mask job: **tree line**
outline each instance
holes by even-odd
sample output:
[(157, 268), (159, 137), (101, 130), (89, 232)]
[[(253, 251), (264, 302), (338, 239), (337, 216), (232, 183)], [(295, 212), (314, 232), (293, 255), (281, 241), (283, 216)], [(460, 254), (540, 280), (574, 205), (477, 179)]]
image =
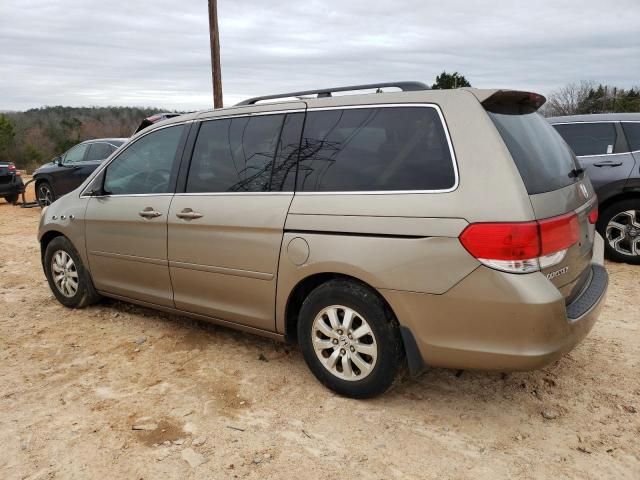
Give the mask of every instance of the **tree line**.
[(31, 171), (79, 142), (95, 138), (118, 137), (129, 137), (144, 118), (166, 110), (154, 108), (120, 107), (70, 107), (55, 106), (32, 109), (22, 112), (6, 112), (0, 115), (0, 161), (10, 161), (15, 163), (17, 168)]
[(597, 84), (587, 81), (582, 81), (578, 83), (571, 83), (554, 91), (549, 94), (547, 102), (543, 107), (543, 113), (548, 116), (554, 116), (603, 113), (634, 112), (640, 112), (640, 87), (626, 89), (604, 84)]
[[(28, 110), (24, 112), (7, 112), (0, 115), (0, 161), (13, 161), (18, 168), (30, 171), (76, 144), (87, 139), (110, 137), (129, 137), (144, 118), (165, 110), (153, 108), (119, 107), (104, 107), (82, 108), (55, 106)], [(542, 109), (543, 115), (550, 116), (612, 112), (640, 112), (640, 87), (627, 89), (586, 81), (577, 83), (571, 83), (550, 93), (547, 102)], [(459, 72), (448, 73), (444, 70), (436, 79), (431, 89), (444, 89), (470, 87), (470, 82)]]
[[(632, 112), (640, 112), (640, 87), (633, 87), (629, 89), (620, 88), (616, 86), (588, 81), (583, 81), (576, 83), (572, 83), (551, 92), (542, 108), (541, 113), (546, 116), (557, 116), (585, 114)], [(465, 87), (472, 87), (468, 80), (462, 75), (457, 72), (451, 74), (443, 71), (437, 78), (431, 89), (445, 89)]]

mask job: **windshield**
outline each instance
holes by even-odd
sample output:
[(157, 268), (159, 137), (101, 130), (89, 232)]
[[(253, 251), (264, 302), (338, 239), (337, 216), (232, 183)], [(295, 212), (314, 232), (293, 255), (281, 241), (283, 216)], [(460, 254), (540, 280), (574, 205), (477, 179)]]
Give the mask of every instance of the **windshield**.
[(576, 170), (579, 166), (575, 156), (559, 134), (538, 113), (518, 114), (506, 114), (487, 112), (496, 126), (512, 157), (516, 164), (521, 176), (530, 195), (557, 190), (577, 182)]

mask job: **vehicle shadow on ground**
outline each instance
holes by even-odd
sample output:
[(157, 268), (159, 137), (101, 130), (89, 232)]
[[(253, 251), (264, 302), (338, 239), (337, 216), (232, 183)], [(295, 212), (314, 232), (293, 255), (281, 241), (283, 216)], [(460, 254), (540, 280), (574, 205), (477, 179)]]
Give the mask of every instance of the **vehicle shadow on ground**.
[[(392, 388), (382, 396), (366, 401), (372, 405), (391, 409), (395, 405), (403, 409), (407, 409), (407, 400), (429, 401), (432, 407), (439, 405), (445, 409), (450, 408), (451, 399), (455, 397), (457, 410), (472, 409), (476, 412), (484, 402), (490, 410), (505, 402), (519, 409), (530, 409), (525, 400), (533, 402), (530, 407), (535, 408), (558, 393), (559, 386), (565, 376), (574, 377), (579, 364), (570, 354), (543, 369), (530, 372), (508, 372), (473, 370), (460, 370), (429, 367), (417, 377), (410, 376), (406, 367)], [(306, 367), (297, 345), (287, 344), (204, 321), (158, 311), (114, 300), (106, 299), (100, 303), (111, 311), (144, 317), (151, 317), (182, 333), (176, 337), (176, 344), (185, 349), (205, 349), (216, 344), (230, 345), (234, 354), (249, 356), (243, 360), (258, 362), (266, 357), (280, 359), (285, 363), (273, 367), (305, 371), (309, 378), (299, 378), (300, 384), (316, 381)], [(319, 392), (325, 392), (328, 399), (337, 395), (320, 386)], [(135, 322), (135, 317), (129, 320)]]

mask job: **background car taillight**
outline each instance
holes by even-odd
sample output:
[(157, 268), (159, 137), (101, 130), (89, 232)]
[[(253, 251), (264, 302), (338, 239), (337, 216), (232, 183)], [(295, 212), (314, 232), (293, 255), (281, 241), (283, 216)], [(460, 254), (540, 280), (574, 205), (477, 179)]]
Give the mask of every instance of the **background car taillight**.
[(560, 263), (564, 258), (568, 249), (579, 240), (580, 230), (578, 216), (574, 213), (537, 221), (525, 222), (477, 223), (467, 226), (460, 236), (460, 241), (467, 251), (482, 263), (492, 268), (508, 272), (519, 273), (530, 273)]
[(10, 173), (14, 173), (16, 176), (20, 176), (20, 172), (16, 169), (15, 164), (11, 163), (8, 166), (8, 170)]

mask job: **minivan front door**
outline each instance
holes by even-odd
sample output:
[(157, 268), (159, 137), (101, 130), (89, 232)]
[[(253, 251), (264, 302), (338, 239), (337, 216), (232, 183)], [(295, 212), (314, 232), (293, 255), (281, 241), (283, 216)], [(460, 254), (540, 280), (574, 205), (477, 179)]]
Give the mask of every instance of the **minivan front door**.
[(172, 201), (168, 221), (168, 258), (176, 308), (268, 331), (275, 331), (275, 295), (279, 255), (287, 213), (293, 197), (299, 143), (304, 113), (253, 115), (203, 121), (199, 128), (183, 193), (177, 193)]
[(103, 178), (103, 190), (89, 200), (85, 216), (86, 246), (92, 278), (96, 289), (103, 292), (159, 305), (173, 307), (173, 295), (169, 276), (167, 254), (167, 219), (176, 181), (180, 158), (187, 130), (184, 125), (175, 125), (154, 130), (127, 146), (107, 167), (101, 174)]

